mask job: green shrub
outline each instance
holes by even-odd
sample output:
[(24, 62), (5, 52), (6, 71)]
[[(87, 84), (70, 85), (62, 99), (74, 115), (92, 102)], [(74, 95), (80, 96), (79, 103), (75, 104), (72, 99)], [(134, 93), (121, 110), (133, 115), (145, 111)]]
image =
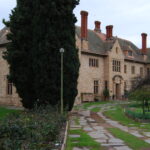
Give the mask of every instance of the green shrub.
[(106, 87), (103, 92), (104, 99), (106, 100), (108, 98), (109, 100), (110, 93), (109, 95), (109, 91)]
[(142, 107), (141, 104), (136, 102), (137, 103), (135, 103), (128, 105), (128, 107), (132, 107), (137, 108)]
[(48, 150), (53, 148), (56, 142), (60, 143), (59, 142), (58, 139), (59, 133), (61, 129), (65, 123), (65, 117), (60, 115), (57, 110), (49, 106), (45, 107), (47, 108), (42, 107), (38, 109), (35, 109), (31, 111), (27, 111), (20, 114), (13, 114), (8, 117), (0, 122), (0, 150)]
[(145, 114), (138, 112), (131, 111), (130, 109), (126, 109), (126, 114), (131, 117), (135, 119), (144, 119), (145, 120), (150, 119), (150, 115), (149, 114)]

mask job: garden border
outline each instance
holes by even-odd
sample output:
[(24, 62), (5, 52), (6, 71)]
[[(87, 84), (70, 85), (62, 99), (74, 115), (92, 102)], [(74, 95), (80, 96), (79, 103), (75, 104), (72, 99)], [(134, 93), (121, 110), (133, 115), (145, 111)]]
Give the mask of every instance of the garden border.
[(66, 143), (68, 134), (69, 122), (67, 120), (66, 126), (64, 139), (61, 149), (61, 150), (65, 150), (66, 146)]
[(125, 110), (125, 115), (129, 118), (140, 123), (150, 123), (150, 119), (145, 120), (143, 119), (136, 118), (131, 115), (129, 115)]

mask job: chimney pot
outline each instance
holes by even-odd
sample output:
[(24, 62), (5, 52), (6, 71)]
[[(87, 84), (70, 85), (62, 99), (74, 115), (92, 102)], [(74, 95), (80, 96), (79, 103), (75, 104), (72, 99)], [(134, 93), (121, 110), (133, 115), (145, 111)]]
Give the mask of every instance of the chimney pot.
[(142, 38), (142, 54), (145, 54), (146, 56), (147, 52), (147, 34), (145, 33), (143, 33), (141, 34)]
[(88, 34), (88, 29), (87, 25), (88, 27), (87, 21), (88, 23), (88, 12), (86, 11), (81, 11), (80, 15), (81, 13), (81, 39), (83, 39), (87, 40)]
[(106, 26), (106, 39), (109, 39), (113, 37), (113, 25), (110, 25)]
[(100, 21), (95, 21), (95, 27), (94, 31), (98, 32), (102, 32), (101, 31), (100, 27), (101, 23)]

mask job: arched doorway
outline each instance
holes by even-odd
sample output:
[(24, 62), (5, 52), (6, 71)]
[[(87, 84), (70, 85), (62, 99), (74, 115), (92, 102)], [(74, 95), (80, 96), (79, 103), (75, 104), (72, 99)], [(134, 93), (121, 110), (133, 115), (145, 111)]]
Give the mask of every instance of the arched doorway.
[(118, 75), (115, 75), (113, 78), (113, 94), (115, 99), (121, 100), (122, 98), (123, 92), (122, 94), (123, 88), (123, 84), (122, 86), (123, 80), (122, 76)]

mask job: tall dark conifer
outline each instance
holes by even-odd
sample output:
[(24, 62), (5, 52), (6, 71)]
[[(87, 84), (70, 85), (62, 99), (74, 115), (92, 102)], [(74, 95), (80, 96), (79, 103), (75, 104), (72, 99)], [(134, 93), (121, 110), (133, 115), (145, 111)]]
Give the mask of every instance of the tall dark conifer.
[(4, 57), (8, 62), (10, 66), (10, 78), (16, 87), (19, 94), (22, 99), (23, 105), (27, 108), (32, 108), (35, 103), (42, 104), (50, 104), (55, 105), (60, 103), (60, 54), (59, 50), (62, 46), (65, 50), (64, 57), (64, 101), (65, 107), (68, 106), (70, 110), (73, 105), (75, 97), (77, 94), (77, 81), (78, 77), (79, 65), (78, 52), (75, 45), (75, 25), (76, 19), (73, 13), (73, 10), (78, 3), (78, 0), (17, 0), (17, 6), (12, 13), (10, 17), (10, 22), (5, 23), (10, 29), (11, 33), (7, 36), (12, 42), (8, 45), (7, 50)]

